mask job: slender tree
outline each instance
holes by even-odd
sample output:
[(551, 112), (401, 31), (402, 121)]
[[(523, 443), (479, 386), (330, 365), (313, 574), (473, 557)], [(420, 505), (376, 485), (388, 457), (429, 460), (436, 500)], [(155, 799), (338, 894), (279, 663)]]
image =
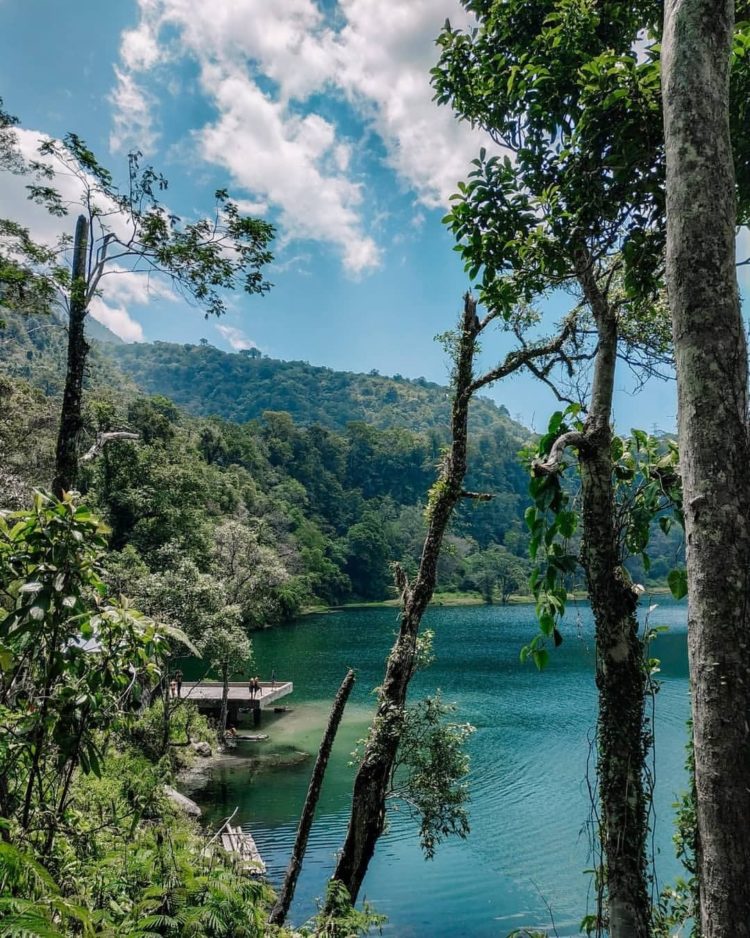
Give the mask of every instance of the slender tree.
[(667, 187), (667, 277), (673, 324), (679, 400), (679, 431), (685, 506), (689, 606), (688, 639), (692, 686), (699, 888), (702, 934), (707, 938), (750, 935), (750, 829), (747, 821), (750, 813), (750, 659), (746, 627), (750, 605), (750, 442), (748, 438), (748, 359), (735, 270), (735, 228), (738, 216), (730, 132), (729, 96), (735, 10), (733, 0), (667, 0), (662, 51)]
[[(577, 394), (586, 414), (580, 426), (565, 432), (535, 468), (533, 487), (545, 497), (554, 491), (541, 477), (559, 471), (566, 448), (575, 453), (580, 472), (583, 533), (581, 556), (596, 625), (599, 703), (598, 762), (601, 829), (609, 933), (615, 938), (649, 935), (650, 917), (647, 858), (647, 803), (643, 777), (649, 734), (644, 715), (646, 672), (636, 613), (637, 595), (622, 565), (619, 525), (615, 514), (611, 419), (617, 354), (648, 370), (668, 356), (668, 330), (658, 302), (663, 238), (659, 225), (663, 195), (658, 62), (652, 49), (639, 58), (634, 44), (659, 18), (656, 5), (610, 2), (588, 5), (512, 0), (508, 2), (465, 2), (479, 20), (479, 29), (463, 32), (447, 24), (438, 40), (442, 55), (433, 76), (439, 102), (450, 102), (461, 117), (483, 128), (512, 157), (480, 153), (446, 220), (459, 241), (470, 277), (482, 276), (481, 298), (492, 308), (503, 308), (561, 287), (577, 295), (579, 304), (573, 311), (579, 336), (590, 335), (593, 374), (589, 393)], [(547, 544), (549, 581), (541, 583), (538, 607), (542, 635), (560, 641), (559, 618), (565, 602), (554, 567), (565, 573), (569, 558), (552, 554)], [(538, 639), (531, 648), (539, 666), (548, 656)], [(561, 394), (548, 373), (538, 375)], [(531, 513), (532, 536), (540, 518)], [(598, 928), (604, 927), (605, 911), (600, 909)]]
[(246, 673), (252, 662), (252, 644), (240, 622), (240, 609), (235, 606), (224, 606), (219, 613), (213, 615), (199, 642), (203, 658), (219, 673), (222, 683), (222, 693), (220, 713), (217, 735), (220, 743), (224, 743), (227, 727), (228, 713), (229, 683), (232, 672)]
[[(37, 277), (46, 281), (65, 307), (69, 321), (67, 373), (60, 424), (53, 489), (57, 495), (76, 486), (81, 425), (81, 399), (88, 351), (84, 326), (93, 299), (101, 293), (107, 276), (129, 272), (165, 278), (177, 292), (204, 308), (207, 315), (221, 315), (225, 309), (222, 291), (240, 286), (250, 294), (264, 293), (271, 286), (262, 276), (262, 268), (273, 258), (268, 248), (274, 231), (266, 221), (242, 215), (225, 190), (216, 191), (214, 215), (183, 223), (160, 201), (168, 182), (150, 166), (141, 166), (141, 154), (134, 152), (129, 155), (127, 187), (122, 192), (78, 135), (68, 134), (63, 141), (47, 140), (39, 146), (39, 158), (25, 166), (35, 179), (28, 187), (29, 197), (57, 216), (67, 216), (70, 206), (56, 186), (60, 177), (73, 177), (80, 185), (79, 203), (82, 208), (72, 241), (72, 265), (70, 271), (60, 260), (61, 251), (71, 247), (70, 239), (63, 239), (58, 251), (30, 257)], [(5, 242), (23, 240), (24, 232), (7, 220), (0, 220), (0, 238)]]
[(322, 742), (319, 749), (299, 823), (293, 851), (284, 881), (276, 902), (269, 916), (269, 924), (279, 926), (283, 925), (293, 898), (307, 845), (328, 762), (343, 713), (355, 681), (355, 672), (350, 668), (341, 684), (334, 700)]
[(479, 500), (491, 498), (490, 493), (465, 492), (463, 484), (467, 468), (468, 417), (471, 398), (482, 388), (524, 367), (550, 367), (550, 362), (563, 354), (570, 337), (570, 327), (566, 322), (557, 335), (513, 351), (495, 368), (478, 377), (474, 376), (474, 361), (478, 337), (500, 314), (490, 312), (480, 321), (475, 300), (467, 293), (458, 329), (451, 339), (454, 362), (451, 444), (443, 459), (438, 479), (430, 491), (427, 508), (428, 528), (417, 573), (411, 583), (400, 566), (396, 568), (396, 582), (402, 598), (399, 632), (387, 661), (384, 679), (378, 695), (378, 704), (355, 779), (351, 812), (345, 841), (332, 878), (341, 883), (355, 902), (385, 823), (387, 798), (392, 786), (392, 777), (403, 732), (408, 688), (418, 662), (418, 640), (421, 621), (434, 592), (441, 545), (455, 507), (464, 498)]
[(53, 491), (59, 495), (73, 487), (77, 476), (78, 458), (78, 444), (82, 426), (82, 405), (85, 364), (89, 349), (85, 335), (85, 318), (87, 313), (86, 290), (86, 258), (90, 231), (88, 219), (83, 215), (79, 215), (76, 225), (73, 246), (73, 255), (71, 271), (71, 286), (68, 307), (68, 348), (66, 377), (55, 458), (55, 477), (52, 485)]

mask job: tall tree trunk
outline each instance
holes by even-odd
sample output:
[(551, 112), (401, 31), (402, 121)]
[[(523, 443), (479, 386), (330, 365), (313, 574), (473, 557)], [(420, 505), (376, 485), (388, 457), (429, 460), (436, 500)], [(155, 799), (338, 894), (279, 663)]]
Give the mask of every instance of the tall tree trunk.
[(326, 769), (339, 724), (355, 681), (355, 672), (350, 669), (341, 684), (335, 698), (310, 781), (303, 809), (299, 823), (293, 851), (281, 891), (269, 917), (269, 924), (279, 926), (283, 925), (294, 895), (297, 881), (300, 872)]
[(228, 711), (229, 679), (229, 663), (224, 663), (221, 668), (222, 674), (222, 695), (218, 735), (220, 743), (223, 743), (227, 729)]
[(377, 712), (370, 729), (362, 760), (355, 779), (350, 819), (344, 844), (332, 878), (346, 886), (353, 904), (357, 897), (378, 839), (384, 828), (387, 796), (401, 735), (408, 686), (416, 665), (417, 637), (421, 620), (434, 591), (438, 559), (443, 537), (455, 505), (462, 496), (462, 484), (465, 476), (469, 405), (472, 391), (472, 369), (476, 338), (479, 328), (475, 301), (467, 294), (460, 330), (459, 345), (455, 364), (452, 418), (452, 446), (444, 460), (439, 479), (431, 491), (429, 505), (429, 526), (416, 579), (411, 586), (402, 571), (397, 570), (397, 581), (403, 597), (399, 634), (388, 658), (384, 680), (379, 693)]
[(648, 745), (644, 723), (644, 703), (646, 679), (642, 645), (638, 634), (637, 595), (625, 576), (618, 548), (618, 533), (614, 505), (611, 418), (618, 335), (616, 315), (598, 285), (591, 257), (587, 254), (579, 260), (579, 279), (597, 323), (598, 343), (589, 412), (584, 429), (586, 440), (579, 450), (583, 523), (582, 556), (596, 631), (596, 681), (598, 692), (598, 783), (601, 812), (601, 844), (605, 865), (609, 938), (646, 938), (650, 933), (650, 900), (648, 891), (646, 853), (648, 826), (643, 777)]
[(567, 446), (578, 448), (583, 523), (582, 557), (595, 624), (597, 657), (596, 674), (599, 707), (597, 729), (598, 757), (597, 769), (600, 805), (600, 833), (606, 891), (609, 938), (646, 938), (650, 933), (650, 907), (646, 855), (648, 824), (643, 778), (648, 744), (644, 707), (646, 680), (642, 643), (638, 634), (637, 595), (622, 570), (614, 501), (611, 418), (618, 339), (617, 316), (599, 282), (594, 261), (583, 243), (574, 251), (577, 277), (596, 323), (598, 339), (590, 404), (583, 431), (563, 434), (556, 442), (547, 462), (537, 466), (537, 471), (556, 471)]
[(81, 412), (83, 383), (86, 360), (89, 348), (86, 342), (84, 325), (87, 311), (87, 298), (86, 262), (89, 232), (88, 220), (81, 214), (77, 221), (74, 240), (69, 309), (67, 370), (56, 452), (55, 475), (52, 487), (54, 495), (61, 497), (63, 492), (72, 490), (76, 485), (78, 469), (78, 445), (82, 424)]
[(732, 0), (667, 0), (662, 48), (667, 200), (667, 279), (672, 316), (678, 388), (679, 434), (686, 528), (689, 612), (688, 641), (692, 685), (699, 884), (702, 928), (705, 938), (750, 937), (750, 648), (750, 501), (747, 405), (748, 361), (735, 270), (736, 197), (729, 127), (729, 71), (735, 8)]

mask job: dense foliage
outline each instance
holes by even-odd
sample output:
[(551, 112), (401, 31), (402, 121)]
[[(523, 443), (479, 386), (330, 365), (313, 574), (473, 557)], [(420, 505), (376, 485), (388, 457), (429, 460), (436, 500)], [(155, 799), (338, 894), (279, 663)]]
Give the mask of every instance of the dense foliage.
[(103, 579), (106, 551), (105, 530), (89, 509), (67, 497), (63, 502), (37, 495), (31, 511), (0, 514), (0, 931), (2, 935), (40, 935), (259, 936), (264, 934), (269, 891), (204, 841), (197, 828), (170, 808), (164, 788), (177, 759), (170, 746), (196, 718), (187, 702), (167, 736), (167, 748), (161, 760), (144, 746), (156, 708), (142, 710), (153, 689), (162, 680), (170, 646), (190, 645), (180, 631), (135, 612), (126, 600), (112, 596)]
[[(190, 412), (199, 415), (214, 415), (240, 422), (256, 418), (268, 410), (288, 412), (297, 424), (316, 425), (341, 432), (352, 422), (364, 422), (379, 429), (404, 428), (417, 432), (432, 431), (443, 441), (446, 437), (450, 416), (450, 401), (445, 388), (421, 378), (411, 381), (398, 376), (391, 378), (372, 372), (368, 375), (336, 371), (302, 362), (286, 362), (269, 358), (254, 349), (228, 354), (208, 345), (180, 345), (164, 342), (149, 344), (115, 345), (108, 351), (122, 369), (147, 393), (165, 395)], [(501, 426), (513, 437), (521, 430), (509, 417), (506, 409), (480, 397), (473, 408), (472, 428), (489, 430)]]
[[(139, 441), (111, 444), (98, 459), (82, 465), (81, 487), (111, 527), (110, 545), (119, 555), (115, 565), (119, 588), (134, 595), (144, 610), (151, 611), (148, 575), (198, 583), (196, 573), (221, 581), (226, 603), (240, 606), (243, 624), (255, 627), (289, 617), (308, 604), (383, 599), (393, 595), (391, 565), (397, 559), (413, 570), (418, 560), (425, 527), (424, 502), (443, 448), (440, 414), (447, 405), (445, 389), (428, 390), (409, 382), (342, 374), (342, 392), (329, 398), (330, 407), (347, 407), (373, 383), (418, 392), (423, 421), (434, 429), (417, 431), (401, 426), (377, 428), (361, 421), (349, 421), (342, 430), (302, 425), (286, 411), (266, 411), (243, 425), (216, 417), (190, 417), (164, 397), (143, 398), (106, 353), (111, 347), (93, 343), (85, 419), (85, 448), (101, 432), (124, 428), (139, 434)], [(440, 587), (445, 590), (475, 591), (491, 602), (523, 591), (527, 565), (523, 511), (527, 478), (517, 454), (527, 438), (526, 432), (488, 401), (478, 408), (489, 424), (473, 436), (468, 486), (494, 494), (491, 503), (462, 505), (440, 565)], [(53, 317), (21, 318), (10, 314), (0, 338), (0, 364), (12, 379), (2, 403), (4, 419), (0, 437), (7, 477), (6, 504), (20, 506), (30, 485), (48, 485), (63, 354), (61, 327)], [(307, 366), (275, 364), (290, 386), (300, 379), (303, 397), (314, 370)], [(208, 350), (230, 369), (243, 357)]]

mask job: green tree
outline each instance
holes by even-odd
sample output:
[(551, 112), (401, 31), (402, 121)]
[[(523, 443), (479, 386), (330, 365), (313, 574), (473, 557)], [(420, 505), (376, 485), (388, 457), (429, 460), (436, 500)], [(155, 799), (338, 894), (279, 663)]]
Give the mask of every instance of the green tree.
[[(601, 828), (609, 930), (613, 938), (648, 935), (650, 916), (647, 864), (647, 801), (643, 778), (648, 736), (644, 708), (646, 672), (636, 613), (637, 594), (620, 561), (614, 499), (611, 416), (617, 353), (649, 370), (669, 356), (669, 333), (658, 294), (663, 255), (663, 165), (658, 50), (650, 39), (658, 30), (659, 6), (653, 3), (494, 2), (465, 2), (478, 19), (478, 30), (460, 31), (447, 24), (439, 40), (442, 55), (433, 76), (439, 102), (450, 102), (460, 116), (485, 130), (514, 157), (480, 153), (467, 183), (462, 183), (446, 221), (458, 240), (470, 277), (481, 277), (481, 297), (512, 324), (533, 322), (538, 316), (528, 305), (538, 296), (561, 286), (576, 292), (580, 303), (571, 313), (581, 343), (589, 330), (595, 334), (596, 347), (578, 346), (584, 357), (593, 357), (593, 376), (583, 419), (562, 434), (551, 428), (548, 454), (536, 465), (531, 494), (542, 501), (557, 491), (554, 474), (567, 447), (575, 451), (581, 479), (583, 528), (582, 558), (597, 629), (598, 758)], [(547, 602), (539, 604), (540, 623), (549, 637), (561, 638), (554, 625), (562, 597), (550, 589)], [(537, 376), (551, 384), (551, 373), (537, 370)]]
[(290, 617), (298, 608), (301, 598), (290, 574), (280, 556), (270, 545), (263, 543), (257, 532), (235, 520), (226, 520), (215, 529), (213, 558), (216, 574), (222, 579), (229, 602), (239, 608), (243, 624), (247, 627), (259, 627)]
[(227, 725), (229, 683), (233, 673), (245, 675), (248, 667), (251, 666), (252, 644), (241, 624), (241, 615), (238, 607), (229, 606), (224, 608), (210, 627), (204, 632), (201, 644), (202, 657), (218, 672), (222, 682), (222, 698), (218, 734), (220, 741), (224, 741)]
[(391, 584), (391, 576), (389, 563), (391, 558), (388, 540), (384, 532), (382, 522), (375, 513), (371, 513), (366, 515), (349, 529), (347, 536), (346, 564), (345, 571), (351, 581), (354, 594), (363, 598), (383, 599), (387, 597)]
[(37, 495), (31, 512), (0, 517), (0, 591), (0, 815), (17, 823), (44, 856), (48, 856), (69, 804), (72, 781), (77, 768), (99, 775), (103, 756), (101, 730), (108, 730), (138, 699), (142, 681), (147, 686), (157, 680), (168, 651), (167, 635), (188, 641), (178, 630), (158, 624), (122, 603), (108, 601), (99, 568), (105, 545), (103, 528), (87, 507), (77, 506), (69, 496), (61, 502)]
[(38, 257), (30, 250), (28, 259), (35, 273), (57, 293), (68, 314), (68, 359), (53, 487), (58, 494), (75, 486), (77, 481), (83, 381), (88, 349), (83, 327), (91, 302), (103, 287), (104, 278), (116, 270), (146, 271), (165, 277), (176, 290), (205, 308), (208, 315), (221, 315), (225, 308), (222, 291), (241, 285), (247, 293), (264, 293), (270, 286), (262, 277), (262, 268), (272, 259), (268, 247), (273, 234), (272, 226), (261, 220), (244, 216), (225, 190), (217, 190), (214, 215), (183, 224), (160, 199), (168, 182), (150, 166), (141, 166), (141, 154), (134, 152), (129, 155), (127, 186), (123, 192), (77, 134), (68, 134), (63, 141), (45, 140), (39, 147), (40, 158), (28, 166), (35, 179), (28, 187), (30, 197), (60, 217), (68, 214), (69, 208), (54, 185), (58, 176), (73, 176), (80, 184), (82, 213), (78, 217), (73, 238), (67, 242), (73, 254), (70, 271), (53, 261), (56, 255)]
[(464, 577), (467, 587), (480, 591), (486, 603), (491, 604), (494, 600), (495, 592), (498, 592), (501, 603), (507, 603), (512, 593), (526, 589), (530, 570), (529, 564), (522, 559), (512, 554), (503, 546), (495, 545), (486, 550), (469, 555), (466, 559), (466, 571)]

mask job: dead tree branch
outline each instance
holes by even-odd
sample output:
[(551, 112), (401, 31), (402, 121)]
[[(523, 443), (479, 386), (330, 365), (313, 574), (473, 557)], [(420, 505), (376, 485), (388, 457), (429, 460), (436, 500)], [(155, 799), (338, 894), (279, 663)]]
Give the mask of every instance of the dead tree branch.
[(107, 432), (98, 433), (95, 443), (91, 447), (81, 458), (80, 462), (88, 462), (100, 456), (103, 452), (106, 445), (112, 442), (121, 440), (138, 441), (140, 438), (139, 434), (126, 431), (111, 431)]

